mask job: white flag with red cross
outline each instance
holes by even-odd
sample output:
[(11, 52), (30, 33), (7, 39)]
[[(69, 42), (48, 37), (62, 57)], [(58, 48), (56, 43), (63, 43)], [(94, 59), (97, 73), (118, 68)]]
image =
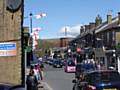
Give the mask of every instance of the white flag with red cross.
[(43, 17), (46, 17), (46, 13), (41, 13), (36, 15), (35, 14), (36, 19), (39, 19)]

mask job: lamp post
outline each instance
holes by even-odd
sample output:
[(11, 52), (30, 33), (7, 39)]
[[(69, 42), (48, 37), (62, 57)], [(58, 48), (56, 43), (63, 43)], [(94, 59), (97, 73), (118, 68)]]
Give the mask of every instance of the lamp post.
[(32, 18), (33, 14), (31, 13), (29, 14), (30, 18), (30, 31), (31, 29), (30, 33), (32, 33)]
[[(32, 11), (29, 15), (30, 21), (30, 34), (32, 34), (32, 18), (33, 16)], [(31, 61), (33, 61), (33, 53), (32, 49), (33, 45), (33, 39), (31, 35), (30, 36), (30, 37), (32, 40), (30, 44), (31, 50)]]

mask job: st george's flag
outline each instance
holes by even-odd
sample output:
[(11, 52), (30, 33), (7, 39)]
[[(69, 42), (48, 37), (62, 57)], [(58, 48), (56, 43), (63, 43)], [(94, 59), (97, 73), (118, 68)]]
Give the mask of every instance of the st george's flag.
[(46, 17), (46, 13), (41, 13), (36, 15), (35, 14), (36, 19), (39, 19), (43, 17)]

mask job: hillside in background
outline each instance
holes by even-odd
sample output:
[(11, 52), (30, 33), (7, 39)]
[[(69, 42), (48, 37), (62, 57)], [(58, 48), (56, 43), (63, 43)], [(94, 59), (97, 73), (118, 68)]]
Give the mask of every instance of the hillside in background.
[[(51, 48), (60, 47), (60, 39), (39, 39), (38, 42), (38, 44), (36, 52), (38, 55), (39, 56), (43, 56), (45, 53), (45, 51), (50, 49)], [(71, 38), (68, 40), (73, 40)]]
[(38, 41), (38, 45), (36, 51), (37, 56), (39, 57), (44, 55), (46, 50), (47, 50), (51, 49), (49, 48), (60, 47), (60, 40), (58, 39), (39, 39)]
[(48, 49), (49, 48), (60, 47), (60, 40), (58, 39), (43, 39), (41, 40), (40, 38), (38, 42), (40, 43), (38, 43), (39, 47), (40, 48), (44, 48)]

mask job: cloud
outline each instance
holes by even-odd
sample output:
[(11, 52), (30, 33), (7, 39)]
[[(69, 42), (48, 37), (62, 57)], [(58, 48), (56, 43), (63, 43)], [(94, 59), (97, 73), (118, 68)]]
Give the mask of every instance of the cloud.
[(59, 32), (62, 37), (65, 36), (65, 30), (67, 34), (66, 33), (67, 37), (75, 37), (80, 34), (80, 29), (81, 25), (77, 25), (72, 27), (69, 26), (65, 26), (61, 28)]
[(64, 26), (59, 30), (60, 31), (55, 34), (57, 35), (48, 36), (44, 37), (46, 36), (41, 36), (40, 34), (40, 38), (45, 39), (53, 38), (57, 38), (66, 37), (65, 34), (65, 27), (67, 32), (67, 37), (69, 37), (74, 38), (80, 34), (80, 28), (82, 25), (80, 23), (79, 25), (71, 26), (73, 27), (68, 26)]

